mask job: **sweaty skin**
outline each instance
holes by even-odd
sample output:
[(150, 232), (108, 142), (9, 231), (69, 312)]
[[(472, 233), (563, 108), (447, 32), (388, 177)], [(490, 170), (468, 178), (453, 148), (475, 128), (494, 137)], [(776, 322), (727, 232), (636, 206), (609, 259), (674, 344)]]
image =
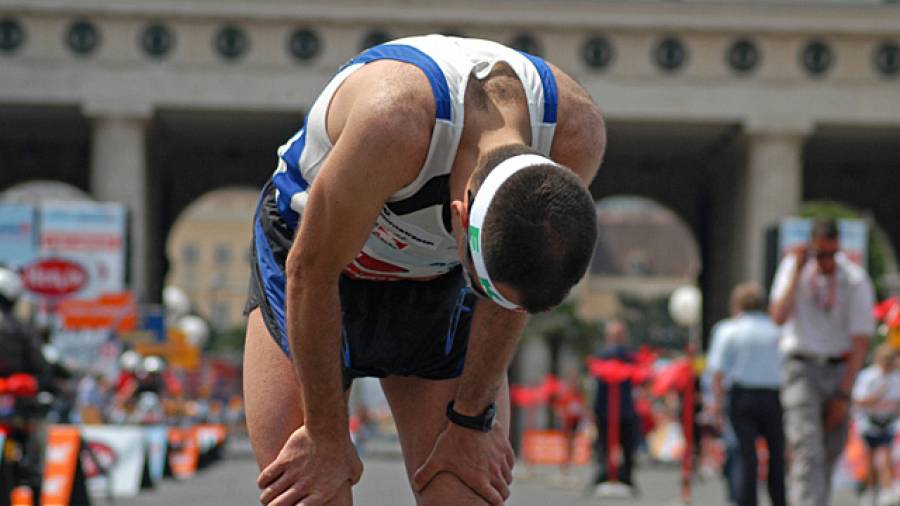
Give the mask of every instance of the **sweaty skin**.
[[(262, 472), (258, 480), (263, 504), (350, 504), (349, 485), (357, 482), (363, 469), (349, 438), (346, 400), (342, 390), (340, 354), (341, 310), (337, 283), (342, 271), (361, 249), (386, 199), (415, 179), (428, 151), (436, 108), (429, 82), (417, 66), (385, 59), (367, 64), (346, 79), (332, 99), (327, 115), (327, 132), (334, 146), (311, 187), (299, 229), (286, 261), (286, 322), (300, 399), (294, 397), (301, 426), (279, 441), (264, 441), (269, 451), (258, 458)], [(508, 440), (508, 427), (498, 424), (487, 434), (448, 424), (431, 443), (433, 449), (426, 458), (406, 462), (419, 502), (438, 504), (428, 492), (446, 472), (452, 474), (489, 504), (500, 504), (508, 496), (513, 456)], [(457, 412), (476, 416), (502, 392), (501, 405), (508, 402), (504, 376), (527, 316), (502, 309), (490, 301), (479, 300), (475, 306), (464, 372), (460, 378), (446, 382), (410, 381), (425, 399), (450, 385)], [(465, 258), (466, 193), (470, 177), (483, 153), (509, 143), (530, 143), (530, 126), (520, 82), (513, 78), (516, 87), (504, 87), (501, 75), (495, 83), (487, 82), (483, 107), (470, 107), (467, 94), (463, 134), (450, 176), (453, 227), (461, 258)], [(574, 81), (551, 64), (559, 90), (557, 126), (550, 157), (573, 170), (587, 186), (593, 178), (602, 160), (606, 133), (601, 115), (585, 92)], [(251, 420), (251, 436), (266, 439), (266, 421)], [(498, 288), (509, 301), (519, 300), (513, 288), (500, 284)], [(394, 411), (424, 409), (411, 403), (391, 403)], [(408, 425), (402, 441), (415, 441), (418, 428)], [(248, 348), (261, 345), (259, 339), (251, 339), (248, 328)], [(272, 367), (284, 367), (276, 358), (265, 362)], [(410, 410), (395, 415), (408, 418)], [(492, 85), (505, 93), (492, 93)]]

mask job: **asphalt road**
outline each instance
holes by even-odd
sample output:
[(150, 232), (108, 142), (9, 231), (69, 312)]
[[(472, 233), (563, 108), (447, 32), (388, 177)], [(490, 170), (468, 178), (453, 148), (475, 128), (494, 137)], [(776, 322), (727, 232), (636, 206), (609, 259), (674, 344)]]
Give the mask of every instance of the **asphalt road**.
[[(637, 478), (642, 493), (640, 499), (616, 499), (585, 497), (584, 487), (589, 475), (588, 468), (576, 469), (568, 479), (561, 479), (556, 469), (545, 468), (527, 469), (521, 464), (516, 467), (516, 476), (508, 504), (515, 506), (551, 506), (608, 504), (630, 506), (655, 506), (680, 505), (678, 471), (675, 466), (646, 465), (637, 471)], [(161, 505), (190, 506), (249, 505), (258, 504), (258, 492), (254, 483), (258, 471), (247, 441), (232, 441), (225, 459), (199, 472), (195, 478), (185, 481), (165, 480), (157, 490), (144, 491), (139, 497), (115, 500), (116, 506), (138, 506)], [(364, 456), (365, 471), (361, 481), (354, 489), (355, 504), (365, 506), (413, 506), (414, 501), (408, 486), (400, 457), (395, 448), (388, 445)], [(714, 476), (703, 480), (697, 480), (693, 486), (694, 499), (692, 504), (703, 506), (721, 506), (726, 504), (721, 481)], [(835, 497), (834, 506), (857, 505), (851, 493), (844, 492)], [(769, 504), (764, 491), (760, 490), (761, 504)], [(105, 505), (105, 500), (97, 499), (95, 505)]]

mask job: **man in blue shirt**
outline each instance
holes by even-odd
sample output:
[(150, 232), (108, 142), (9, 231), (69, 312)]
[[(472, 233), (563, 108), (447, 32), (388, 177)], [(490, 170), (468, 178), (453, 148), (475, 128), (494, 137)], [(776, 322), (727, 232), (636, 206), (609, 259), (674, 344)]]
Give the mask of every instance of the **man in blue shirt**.
[(724, 405), (724, 391), (723, 382), (726, 370), (730, 381), (728, 404), (728, 415), (738, 439), (741, 463), (741, 475), (738, 485), (738, 505), (743, 506), (755, 506), (757, 502), (757, 469), (756, 440), (760, 435), (765, 439), (769, 450), (768, 489), (773, 506), (784, 506), (786, 502), (784, 474), (785, 467), (784, 460), (785, 438), (782, 422), (782, 409), (779, 397), (782, 358), (778, 348), (780, 330), (764, 311), (765, 307), (763, 292), (759, 284), (748, 282), (734, 288), (731, 299), (733, 310), (739, 314), (719, 334), (719, 342), (710, 357), (709, 366), (714, 373), (713, 387), (718, 408)]
[[(730, 422), (725, 419), (724, 414), (726, 407), (716, 402), (716, 394), (713, 390), (713, 380), (716, 372), (707, 367), (702, 379), (705, 393), (704, 403), (712, 422), (716, 424), (721, 431), (725, 450), (725, 458), (722, 468), (722, 474), (725, 480), (727, 501), (729, 505), (736, 504), (738, 484), (740, 477), (740, 458), (738, 441)], [(707, 354), (707, 362), (719, 353), (723, 335), (728, 335), (727, 329), (739, 318), (740, 310), (732, 306), (730, 316), (718, 322), (712, 328), (709, 348)], [(726, 390), (730, 387), (730, 379), (724, 370), (718, 385), (719, 391)]]

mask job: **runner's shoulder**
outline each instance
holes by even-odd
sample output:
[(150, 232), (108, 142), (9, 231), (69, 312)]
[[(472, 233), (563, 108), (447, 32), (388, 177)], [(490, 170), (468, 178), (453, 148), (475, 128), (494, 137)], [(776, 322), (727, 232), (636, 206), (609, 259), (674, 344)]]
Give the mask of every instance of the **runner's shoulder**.
[(550, 156), (567, 165), (588, 182), (592, 179), (604, 155), (606, 144), (606, 133), (605, 122), (600, 110), (588, 92), (573, 78), (548, 61), (557, 83), (558, 102), (557, 107), (557, 124)]
[(435, 103), (430, 83), (424, 73), (415, 65), (392, 60), (379, 60), (365, 65), (351, 75), (343, 85), (346, 91), (341, 98), (350, 101), (350, 117), (366, 123), (367, 127), (380, 129), (386, 135), (407, 141), (415, 140), (428, 145), (435, 119)]

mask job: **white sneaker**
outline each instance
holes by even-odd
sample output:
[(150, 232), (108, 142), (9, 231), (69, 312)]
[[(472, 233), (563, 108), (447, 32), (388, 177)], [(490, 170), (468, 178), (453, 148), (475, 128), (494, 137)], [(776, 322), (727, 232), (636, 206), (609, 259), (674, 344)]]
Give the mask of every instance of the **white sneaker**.
[(601, 498), (618, 498), (627, 499), (633, 497), (633, 492), (631, 487), (625, 484), (618, 482), (603, 482), (597, 486), (594, 493), (594, 497)]

